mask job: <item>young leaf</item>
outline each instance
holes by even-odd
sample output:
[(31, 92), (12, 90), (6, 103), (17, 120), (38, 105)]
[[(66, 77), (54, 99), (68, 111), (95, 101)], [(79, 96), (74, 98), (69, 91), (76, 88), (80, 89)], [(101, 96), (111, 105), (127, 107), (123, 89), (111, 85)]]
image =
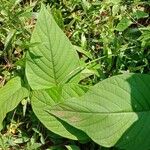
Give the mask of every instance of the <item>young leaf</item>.
[(32, 35), (31, 42), (32, 43), (36, 43), (36, 46), (35, 46), (31, 48), (27, 55), (26, 70), (26, 74), (28, 81), (30, 85), (33, 90), (43, 89), (47, 89), (57, 85), (65, 83), (71, 78), (73, 73), (79, 66), (79, 59), (76, 52), (68, 39), (58, 26), (54, 20), (52, 16), (46, 9), (43, 5), (38, 16), (38, 20), (34, 31)]
[(132, 23), (132, 21), (131, 20), (127, 18), (123, 18), (117, 25), (116, 30), (121, 32), (128, 28)]
[(33, 91), (31, 99), (32, 105), (33, 110), (36, 115), (41, 122), (50, 130), (55, 133), (64, 137), (66, 137), (72, 139), (78, 139), (83, 140), (87, 139), (87, 137), (84, 133), (79, 130), (56, 118), (48, 113), (47, 110), (50, 110), (53, 106), (62, 101), (71, 97), (78, 97), (84, 94), (87, 90), (87, 88), (77, 85), (73, 84), (66, 84), (65, 86), (61, 87), (55, 87), (45, 90), (43, 90)]
[(16, 77), (14, 78), (9, 81), (8, 82), (4, 87), (0, 88), (0, 109), (1, 107), (0, 112), (0, 129), (2, 129), (2, 122), (8, 112), (12, 111), (20, 102), (22, 99), (28, 96), (28, 91), (22, 84), (24, 83), (22, 82), (20, 77)]
[(96, 142), (101, 145), (106, 147), (110, 147), (115, 145), (115, 144), (121, 148), (129, 150), (147, 150), (150, 146), (150, 140), (149, 136), (150, 130), (149, 126), (150, 122), (150, 91), (150, 75), (136, 74), (125, 74), (123, 75), (119, 75), (105, 80), (92, 87), (85, 95), (79, 99), (75, 98), (66, 101), (53, 108), (50, 112), (64, 121), (77, 128), (83, 131)]

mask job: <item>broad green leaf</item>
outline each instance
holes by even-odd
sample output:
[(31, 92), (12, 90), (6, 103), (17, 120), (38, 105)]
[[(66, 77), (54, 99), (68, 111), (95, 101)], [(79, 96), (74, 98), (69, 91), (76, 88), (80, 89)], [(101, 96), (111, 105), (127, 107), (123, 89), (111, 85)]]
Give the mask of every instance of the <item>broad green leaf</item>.
[(9, 81), (8, 82), (4, 87), (0, 88), (0, 109), (1, 107), (0, 112), (0, 129), (2, 129), (2, 122), (4, 119), (7, 113), (11, 111), (19, 104), (21, 100), (28, 96), (28, 90), (24, 87), (23, 82), (24, 81), (21, 81), (20, 77), (16, 77), (14, 78)]
[(67, 138), (84, 140), (87, 139), (87, 136), (82, 132), (60, 120), (51, 115), (47, 112), (49, 110), (55, 105), (61, 101), (63, 101), (71, 97), (78, 97), (84, 94), (87, 90), (87, 88), (77, 85), (71, 84), (67, 84), (62, 87), (55, 87), (45, 90), (41, 90), (33, 91), (31, 99), (32, 107), (34, 112), (38, 118), (48, 129), (57, 134)]
[(132, 21), (131, 20), (127, 18), (123, 18), (117, 25), (116, 29), (117, 31), (121, 31), (121, 32), (128, 28), (132, 23)]
[(59, 104), (52, 109), (49, 113), (53, 114), (58, 117), (62, 120), (79, 129), (82, 130), (97, 143), (103, 146), (108, 147), (114, 146), (115, 144), (121, 148), (129, 150), (147, 150), (150, 146), (150, 111), (150, 75), (136, 74), (123, 74), (105, 80), (92, 87), (83, 97), (79, 98), (73, 98)]
[(75, 71), (79, 66), (79, 59), (77, 53), (68, 39), (62, 31), (58, 26), (54, 20), (51, 14), (47, 11), (45, 7), (43, 6), (38, 16), (38, 20), (35, 28), (32, 35), (31, 42), (31, 43), (35, 43), (35, 46), (30, 48), (29, 52), (27, 54), (26, 70), (26, 74), (28, 81), (30, 85), (33, 90), (43, 89), (47, 89), (60, 84), (66, 83), (73, 75)]

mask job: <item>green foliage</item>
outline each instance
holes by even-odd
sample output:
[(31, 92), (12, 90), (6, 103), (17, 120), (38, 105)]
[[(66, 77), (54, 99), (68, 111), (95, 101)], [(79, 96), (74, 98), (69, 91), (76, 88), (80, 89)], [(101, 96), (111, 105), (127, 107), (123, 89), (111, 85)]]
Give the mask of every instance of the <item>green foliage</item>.
[(61, 104), (59, 104), (53, 109), (48, 113), (51, 113), (63, 120), (79, 129), (83, 130), (90, 137), (96, 142), (101, 145), (108, 147), (115, 145), (125, 149), (132, 150), (136, 149), (141, 150), (147, 150), (149, 147), (149, 140), (144, 139), (149, 136), (149, 129), (144, 127), (147, 127), (150, 122), (148, 118), (149, 116), (149, 108), (150, 86), (146, 83), (150, 83), (150, 75), (134, 74), (122, 74), (124, 75), (119, 75), (105, 80), (97, 84), (91, 88), (89, 90), (85, 95), (78, 99), (76, 98), (69, 99)]
[[(49, 115), (44, 111), (50, 109), (54, 105), (59, 102), (63, 99), (67, 99), (69, 95), (69, 97), (79, 96), (84, 93), (78, 85), (74, 85), (66, 84), (65, 87), (60, 87), (64, 84), (71, 78), (73, 73), (79, 66), (79, 62), (76, 51), (73, 48), (71, 44), (68, 40), (64, 34), (59, 28), (47, 10), (43, 6), (39, 15), (37, 24), (30, 42), (34, 43), (38, 43), (38, 45), (33, 47), (28, 53), (27, 57), (26, 66), (26, 71), (27, 79), (29, 84), (33, 90), (37, 90), (39, 91), (33, 91), (31, 99), (33, 109), (35, 113), (40, 119), (46, 127), (52, 131), (65, 137), (74, 138), (68, 131), (69, 130), (78, 136), (79, 131), (75, 131), (69, 126), (59, 122), (55, 117)], [(49, 90), (43, 90), (47, 88)], [(51, 28), (53, 30), (48, 30)], [(79, 137), (82, 138), (84, 137)]]
[[(148, 137), (149, 128), (140, 129), (144, 126), (148, 126), (149, 100), (149, 88), (148, 84), (150, 75), (130, 74), (117, 75), (125, 72), (144, 73), (149, 73), (149, 63), (150, 59), (149, 46), (149, 17), (148, 13), (149, 7), (149, 3), (144, 1), (98, 1), (90, 1), (86, 0), (80, 1), (44, 1), (51, 6), (51, 11), (43, 6), (38, 14), (39, 2), (33, 1), (8, 1), (2, 0), (0, 8), (0, 24), (2, 28), (0, 30), (0, 87), (1, 99), (0, 124), (5, 119), (0, 144), (3, 149), (13, 148), (18, 149), (79, 149), (87, 146), (90, 149), (105, 149), (98, 145), (108, 147), (114, 146), (129, 150), (138, 149), (148, 150), (149, 145), (149, 141), (142, 137)], [(8, 80), (13, 77), (4, 87), (5, 81)], [(91, 139), (100, 145), (91, 142), (87, 143)], [(38, 19), (35, 28), (34, 26), (36, 19)], [(14, 111), (14, 109), (21, 101), (21, 103)], [(66, 35), (59, 29), (63, 29)], [(72, 45), (66, 36), (70, 38)], [(29, 39), (32, 32), (31, 42)], [(102, 80), (108, 77), (110, 78), (103, 81)], [(78, 140), (78, 142), (72, 141), (73, 140)], [(88, 87), (82, 85), (90, 85)], [(33, 111), (37, 117), (34, 116)], [(119, 76), (110, 77), (115, 75)]]
[[(11, 111), (19, 104), (21, 100), (29, 96), (29, 94), (27, 88), (26, 88), (24, 83), (22, 82), (24, 81), (21, 81), (20, 77), (16, 77), (12, 79), (4, 86), (4, 87), (0, 89), (0, 108), (1, 106), (0, 113), (0, 123), (2, 124), (3, 119), (5, 118), (7, 113), (10, 111)], [(2, 129), (2, 125), (0, 125), (0, 129)]]
[(64, 34), (59, 28), (52, 17), (44, 7), (43, 7), (40, 12), (38, 17), (38, 21), (36, 27), (34, 31), (31, 39), (31, 43), (35, 43), (37, 45), (33, 47), (32, 47), (28, 53), (27, 55), (26, 70), (26, 74), (28, 81), (30, 85), (33, 90), (41, 89), (45, 89), (68, 82), (68, 81), (73, 75), (75, 71), (73, 70), (77, 70), (79, 66), (79, 60), (76, 52), (71, 44)]
[(128, 28), (132, 23), (132, 21), (131, 20), (127, 18), (123, 18), (117, 25), (116, 29), (117, 31), (121, 31), (121, 32)]
[(62, 122), (53, 116), (50, 116), (48, 112), (47, 111), (49, 110), (58, 103), (67, 99), (71, 97), (78, 97), (83, 95), (87, 90), (86, 88), (78, 85), (75, 85), (67, 84), (62, 87), (54, 87), (47, 90), (42, 90), (34, 91), (32, 94), (31, 101), (32, 107), (34, 112), (42, 123), (50, 130), (55, 133), (64, 137), (72, 139), (86, 140), (87, 138), (87, 136), (82, 132), (74, 128), (63, 122)]

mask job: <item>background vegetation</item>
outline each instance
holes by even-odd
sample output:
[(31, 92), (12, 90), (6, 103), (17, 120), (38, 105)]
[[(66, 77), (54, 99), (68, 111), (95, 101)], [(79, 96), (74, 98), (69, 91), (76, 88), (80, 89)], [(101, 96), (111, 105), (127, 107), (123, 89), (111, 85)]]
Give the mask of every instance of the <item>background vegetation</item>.
[[(82, 82), (82, 84), (95, 84), (99, 81), (114, 75), (126, 72), (150, 73), (150, 0), (136, 0), (72, 0), (15, 0), (0, 0), (0, 88), (11, 78), (17, 74), (22, 73), (20, 69), (24, 67), (25, 57), (26, 52), (32, 45), (29, 43), (31, 34), (35, 25), (41, 2), (45, 3), (50, 9), (56, 21), (60, 27), (66, 34), (76, 49), (83, 64), (86, 63), (87, 68), (84, 72), (84, 77), (87, 77)], [(39, 149), (59, 150), (63, 149), (74, 150), (105, 150), (106, 148), (99, 147), (98, 145), (91, 141), (72, 141), (58, 136), (45, 129), (45, 128), (38, 120), (34, 114), (30, 106), (30, 100), (28, 99), (22, 101), (20, 105), (13, 111), (8, 114), (4, 122), (4, 128), (0, 136), (0, 149), (8, 150), (9, 149), (13, 150), (22, 149), (30, 150)], [(110, 148), (115, 150), (117, 148)]]

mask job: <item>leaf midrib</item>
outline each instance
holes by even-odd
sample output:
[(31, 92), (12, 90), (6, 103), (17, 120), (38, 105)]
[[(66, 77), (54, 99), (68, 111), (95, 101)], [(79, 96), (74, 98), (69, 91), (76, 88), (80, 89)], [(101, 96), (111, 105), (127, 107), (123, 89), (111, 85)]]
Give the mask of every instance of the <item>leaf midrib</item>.
[[(52, 49), (52, 45), (51, 41), (50, 36), (46, 36), (48, 37), (48, 40), (50, 45), (50, 49), (51, 57), (50, 55), (51, 58), (52, 66), (54, 77), (55, 84), (58, 85), (57, 79), (56, 76), (56, 71), (54, 65), (55, 67), (54, 62), (54, 61)], [(47, 21), (46, 23), (46, 29), (48, 34), (50, 34), (48, 28)], [(44, 13), (45, 17), (46, 19), (46, 13)], [(50, 19), (52, 19), (51, 16)], [(50, 22), (51, 24), (53, 23), (51, 22)]]
[(93, 114), (97, 114), (102, 115), (100, 114), (104, 115), (117, 114), (127, 114), (136, 113), (134, 114), (143, 113), (150, 113), (150, 110), (140, 111), (128, 111), (120, 112), (122, 111), (112, 112), (94, 112), (80, 111), (76, 111), (62, 110), (63, 111), (59, 110), (51, 109), (51, 111), (44, 110), (47, 112), (51, 114), (56, 114), (52, 112), (55, 112), (53, 111), (58, 112), (67, 112), (78, 113)]

